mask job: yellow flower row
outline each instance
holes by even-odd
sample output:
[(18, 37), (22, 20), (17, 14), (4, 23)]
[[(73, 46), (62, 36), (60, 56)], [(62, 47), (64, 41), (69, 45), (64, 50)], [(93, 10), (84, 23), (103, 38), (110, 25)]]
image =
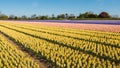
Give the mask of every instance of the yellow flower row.
[(0, 68), (39, 68), (39, 64), (34, 61), (32, 61), (34, 60), (29, 57), (25, 57), (27, 56), (21, 51), (17, 49), (14, 45), (10, 44), (7, 40), (2, 37), (2, 35), (0, 35)]
[[(79, 43), (78, 41), (77, 43), (74, 41), (77, 41), (77, 40), (69, 38), (64, 37), (60, 37), (52, 35), (46, 34), (48, 33), (43, 33), (35, 31), (33, 31), (21, 28), (14, 27), (4, 24), (4, 26), (0, 26), (0, 31), (1, 31), (18, 42), (18, 43), (22, 44), (23, 47), (33, 51), (38, 55), (43, 57), (50, 62), (52, 61), (54, 65), (55, 64), (63, 68), (65, 67), (67, 68), (71, 68), (88, 67), (107, 67), (105, 68), (119, 67), (119, 65), (116, 65), (115, 62), (108, 59), (107, 60), (103, 59), (98, 56), (96, 56), (86, 52), (85, 51), (90, 51), (92, 49), (94, 50), (91, 52), (95, 51), (94, 53), (96, 53), (98, 55), (103, 56), (104, 53), (105, 55), (110, 56), (110, 55), (108, 54), (103, 52), (102, 50), (103, 48), (105, 52), (106, 47), (108, 50), (106, 51), (110, 50), (109, 51), (111, 55), (111, 51), (113, 51), (112, 54), (115, 55), (116, 55), (115, 57), (119, 58), (118, 59), (118, 60), (120, 59), (118, 54), (119, 52), (119, 48), (112, 47), (108, 46), (104, 46), (98, 45), (97, 44), (84, 41), (81, 41), (81, 44), (84, 43), (85, 45), (78, 45), (82, 48), (83, 48), (81, 51), (76, 49), (72, 48), (77, 46), (77, 45), (75, 44)], [(61, 43), (54, 43), (56, 42), (52, 40), (56, 40), (57, 42), (61, 42), (65, 44), (68, 44), (64, 46), (62, 45), (59, 44)], [(74, 42), (74, 45), (67, 45), (69, 44), (68, 41), (70, 42)], [(99, 51), (96, 52), (96, 50), (97, 50)], [(110, 57), (114, 57), (115, 56), (112, 56)], [(61, 40), (65, 39), (64, 40), (64, 41)], [(68, 46), (73, 46), (71, 47)], [(82, 51), (83, 50), (84, 48), (84, 51)], [(5, 26), (7, 27), (4, 27)], [(7, 28), (8, 27), (10, 28)], [(61, 39), (62, 38), (64, 39)], [(92, 45), (93, 44), (95, 45)], [(95, 47), (95, 50), (94, 49)], [(96, 49), (97, 48), (99, 49)], [(101, 61), (102, 60), (104, 61)]]

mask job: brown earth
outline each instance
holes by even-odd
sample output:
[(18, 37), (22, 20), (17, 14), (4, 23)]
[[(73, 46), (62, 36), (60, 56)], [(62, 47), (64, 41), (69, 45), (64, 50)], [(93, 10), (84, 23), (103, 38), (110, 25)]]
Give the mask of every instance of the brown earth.
[[(78, 29), (89, 30), (103, 31), (108, 32), (115, 32), (120, 33), (120, 25), (116, 25), (102, 24), (86, 24), (76, 23), (78, 24), (70, 23), (64, 23), (50, 22), (26, 22), (14, 21), (3, 21), (5, 22), (15, 22), (19, 23), (17, 22), (22, 23), (27, 23), (40, 25), (51, 26), (59, 27), (70, 28)], [(2, 21), (0, 21), (0, 22), (4, 22)]]

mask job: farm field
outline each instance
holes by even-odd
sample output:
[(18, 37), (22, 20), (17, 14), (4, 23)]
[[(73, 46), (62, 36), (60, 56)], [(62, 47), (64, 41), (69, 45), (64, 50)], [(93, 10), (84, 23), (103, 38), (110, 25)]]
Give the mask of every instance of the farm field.
[(63, 23), (70, 23), (74, 24), (75, 23), (80, 24), (84, 23), (85, 24), (103, 24), (116, 25), (120, 25), (120, 20), (20, 20), (18, 21), (27, 22), (50, 22)]
[(80, 21), (78, 20), (77, 22), (76, 20), (74, 24), (74, 21), (63, 21), (65, 20), (61, 21), (59, 20), (55, 21), (55, 20), (52, 21), (50, 20), (51, 21), (47, 20), (43, 21), (45, 20), (24, 20), (26, 21), (22, 20), (24, 21), (3, 21), (6, 22), (14, 22), (19, 23), (17, 22), (22, 23), (30, 23), (28, 24), (32, 23), (30, 24), (34, 25), (32, 24), (37, 25), (49, 26), (56, 27), (65, 28), (69, 28), (83, 30), (91, 30), (98, 31), (111, 32), (115, 32), (120, 33), (120, 20), (101, 20), (103, 21), (97, 20), (93, 20), (95, 21), (91, 20), (86, 20), (88, 21), (84, 20)]
[(23, 67), (30, 68), (39, 68), (39, 64), (32, 60), (34, 59), (31, 58), (27, 55), (21, 51), (19, 50), (14, 46), (10, 43), (0, 34), (0, 68), (25, 68)]
[[(73, 26), (70, 24), (68, 24), (68, 26), (64, 23), (57, 23), (59, 24), (57, 28), (55, 23), (47, 24), (49, 23), (22, 23), (12, 22), (6, 21), (8, 22), (2, 21), (0, 21), (0, 47), (2, 47), (0, 50), (0, 58), (3, 60), (0, 60), (0, 68), (5, 66), (7, 67), (10, 65), (14, 67), (18, 66), (23, 67), (41, 68), (39, 66), (40, 64), (35, 61), (28, 56), (25, 56), (25, 55), (24, 51), (21, 51), (16, 48), (16, 47), (6, 40), (5, 40), (3, 36), (7, 37), (7, 38), (15, 43), (18, 48), (21, 47), (19, 48), (25, 49), (28, 54), (31, 54), (39, 59), (36, 60), (39, 60), (45, 63), (48, 67), (63, 68), (120, 68), (120, 29), (119, 25), (104, 25), (96, 24), (100, 26), (99, 27), (91, 28), (90, 27), (90, 23), (88, 29), (87, 26), (79, 28), (79, 29), (77, 28), (78, 26), (83, 26), (83, 24), (78, 24), (77, 27), (76, 27), (77, 29), (72, 29), (76, 26)], [(95, 24), (91, 24), (92, 27), (96, 26)], [(69, 28), (64, 28), (67, 26)], [(115, 28), (110, 28), (110, 27), (114, 27)], [(100, 28), (101, 25), (102, 28)], [(83, 30), (86, 29), (88, 30)], [(103, 32), (106, 31), (108, 32)], [(105, 28), (106, 26), (106, 30)]]

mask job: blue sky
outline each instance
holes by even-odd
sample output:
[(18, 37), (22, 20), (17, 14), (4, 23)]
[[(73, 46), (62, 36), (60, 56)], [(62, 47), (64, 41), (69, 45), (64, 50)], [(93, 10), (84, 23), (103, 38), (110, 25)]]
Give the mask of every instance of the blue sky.
[(103, 11), (105, 11), (111, 14), (112, 15), (119, 15), (120, 17), (120, 0), (0, 0), (0, 12), (4, 13), (8, 15), (12, 15), (13, 14), (19, 16), (24, 15), (31, 16), (32, 14), (45, 15), (59, 14), (64, 13), (72, 13), (76, 15), (87, 11), (91, 11), (95, 13), (99, 13)]

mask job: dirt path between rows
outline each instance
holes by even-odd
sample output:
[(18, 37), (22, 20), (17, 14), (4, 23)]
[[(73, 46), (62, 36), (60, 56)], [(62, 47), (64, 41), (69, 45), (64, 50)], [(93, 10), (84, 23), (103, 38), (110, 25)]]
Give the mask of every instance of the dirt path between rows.
[(6, 36), (1, 32), (0, 31), (0, 35), (2, 35), (7, 41), (13, 45), (19, 50), (20, 50), (26, 54), (26, 56), (30, 57), (32, 59), (39, 64), (40, 68), (48, 68), (48, 66), (49, 65), (45, 64), (45, 62), (41, 62), (40, 59), (39, 59), (35, 56), (31, 54), (33, 53), (28, 52), (23, 49), (21, 48), (23, 47), (21, 47), (14, 42), (9, 38)]

